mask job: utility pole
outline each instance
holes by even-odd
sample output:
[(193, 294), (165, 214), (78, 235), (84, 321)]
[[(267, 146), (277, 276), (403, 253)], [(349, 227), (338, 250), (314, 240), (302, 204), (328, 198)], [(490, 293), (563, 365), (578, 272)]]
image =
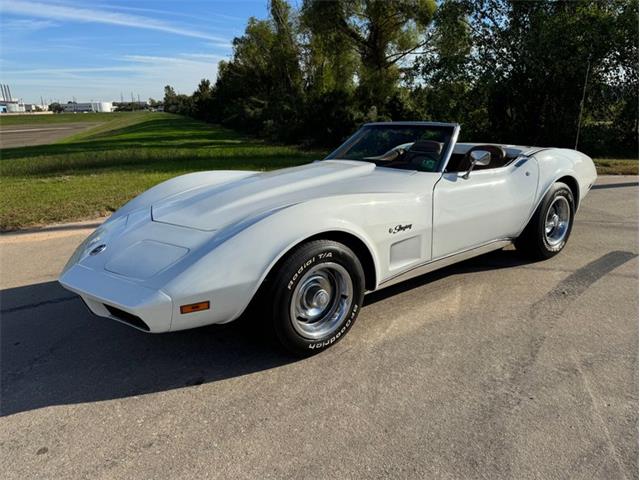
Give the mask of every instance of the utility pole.
[(574, 149), (577, 150), (579, 140), (581, 125), (581, 121), (584, 107), (584, 103), (586, 94), (586, 90), (588, 81), (588, 77), (590, 70), (590, 60), (591, 56), (589, 55), (587, 62), (587, 66), (586, 70), (585, 77), (580, 105), (578, 118), (578, 122), (576, 136)]

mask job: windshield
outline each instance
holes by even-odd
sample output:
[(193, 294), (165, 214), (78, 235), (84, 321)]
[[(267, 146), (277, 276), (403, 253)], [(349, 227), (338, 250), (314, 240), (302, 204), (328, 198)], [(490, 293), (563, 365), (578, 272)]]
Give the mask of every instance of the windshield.
[(431, 125), (427, 124), (401, 125), (391, 124), (379, 124), (365, 125), (343, 144), (325, 159), (337, 159), (367, 161), (386, 167), (429, 172), (437, 172), (444, 158), (455, 130), (454, 125)]

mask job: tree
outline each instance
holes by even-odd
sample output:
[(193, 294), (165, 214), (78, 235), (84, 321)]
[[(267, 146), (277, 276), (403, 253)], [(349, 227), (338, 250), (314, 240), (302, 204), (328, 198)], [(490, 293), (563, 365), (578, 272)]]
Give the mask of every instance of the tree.
[(397, 1), (375, 0), (304, 0), (302, 10), (308, 26), (318, 35), (335, 35), (348, 44), (360, 57), (361, 67), (358, 72), (360, 97), (367, 106), (374, 106), (383, 111), (387, 102), (393, 95), (399, 83), (402, 62), (411, 54), (416, 53), (428, 43), (427, 28), (430, 23), (436, 9), (436, 0), (417, 0)]
[[(635, 17), (635, 44), (637, 44), (637, 4), (634, 15), (624, 14), (632, 2), (626, 1), (601, 2), (589, 0), (530, 2), (511, 2), (503, 0), (466, 1), (470, 16), (469, 22), (476, 50), (474, 76), (482, 80), (486, 87), (489, 124), (492, 131), (501, 133), (501, 141), (573, 147), (575, 142), (583, 88), (587, 93), (586, 111), (594, 108), (591, 93), (601, 89), (609, 91), (612, 86), (611, 73), (619, 68), (613, 60), (627, 49), (616, 30), (623, 18)], [(634, 64), (637, 73), (637, 49)]]
[(250, 19), (243, 35), (233, 40), (233, 58), (220, 63), (215, 86), (203, 79), (192, 96), (179, 95), (170, 87), (165, 88), (165, 109), (282, 141), (336, 145), (362, 122), (377, 120), (437, 120), (463, 123), (463, 140), (548, 145), (573, 147), (580, 126), (579, 148), (589, 154), (636, 155), (638, 136), (638, 3), (631, 0), (540, 0), (532, 3), (509, 0), (368, 0), (303, 0), (300, 10), (293, 9), (286, 0), (270, 0), (268, 19)]
[(64, 112), (64, 106), (57, 102), (54, 102), (49, 105), (49, 110), (55, 113), (60, 113)]
[(164, 111), (171, 113), (176, 113), (184, 115), (193, 115), (192, 106), (192, 97), (182, 94), (176, 94), (175, 90), (171, 86), (167, 85), (164, 90), (165, 91), (164, 102)]
[(192, 102), (191, 106), (192, 110), (191, 115), (196, 118), (205, 121), (211, 121), (215, 115), (213, 97), (213, 90), (210, 81), (206, 79), (202, 79), (197, 89), (192, 96)]
[(220, 62), (215, 89), (217, 118), (224, 123), (275, 138), (284, 140), (296, 138), (299, 134), (300, 118), (303, 108), (303, 78), (301, 69), (300, 50), (296, 33), (298, 29), (295, 19), (288, 4), (282, 0), (272, 0), (270, 4), (270, 18), (266, 20), (250, 19), (243, 36), (235, 39), (233, 43), (234, 49), (233, 58), (228, 62)]

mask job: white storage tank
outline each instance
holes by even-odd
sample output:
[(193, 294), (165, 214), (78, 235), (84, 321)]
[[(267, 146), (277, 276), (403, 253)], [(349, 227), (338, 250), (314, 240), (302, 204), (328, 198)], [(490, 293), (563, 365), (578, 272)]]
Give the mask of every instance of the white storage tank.
[(112, 102), (93, 102), (93, 111), (98, 112), (112, 113), (113, 109)]
[(21, 113), (25, 112), (25, 109), (23, 104), (19, 104), (18, 102), (7, 102), (6, 105), (6, 109), (7, 113)]

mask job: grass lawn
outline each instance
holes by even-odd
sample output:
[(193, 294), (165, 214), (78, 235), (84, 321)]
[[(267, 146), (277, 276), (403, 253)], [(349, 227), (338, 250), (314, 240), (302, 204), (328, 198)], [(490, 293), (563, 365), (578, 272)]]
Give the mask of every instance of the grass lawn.
[(594, 159), (594, 161), (599, 175), (638, 175), (639, 167), (639, 163), (637, 159)]
[[(326, 153), (304, 151), (294, 147), (270, 145), (226, 129), (167, 113), (131, 112), (101, 113), (21, 116), (0, 116), (0, 126), (15, 125), (79, 122), (99, 123), (95, 127), (54, 144), (4, 149), (0, 150), (0, 230), (4, 231), (36, 225), (96, 217), (114, 211), (131, 198), (159, 182), (181, 174), (199, 170), (224, 169), (266, 170), (302, 164), (323, 157)], [(638, 160), (596, 159), (599, 174), (638, 174)]]
[(0, 150), (0, 230), (4, 231), (36, 225), (95, 217), (114, 211), (131, 198), (159, 182), (181, 174), (199, 170), (224, 169), (267, 170), (306, 163), (322, 157), (325, 153), (304, 151), (293, 147), (269, 145), (225, 129), (167, 113), (124, 112), (111, 114), (76, 114), (1, 118), (0, 125), (6, 125), (8, 120), (13, 125), (50, 121), (57, 122), (104, 122), (89, 130), (54, 144), (4, 149)]
[[(128, 118), (132, 116), (131, 112), (115, 112), (111, 113), (76, 113), (29, 115), (0, 115), (0, 126), (23, 125), (61, 124), (68, 123), (79, 123), (83, 122), (90, 123), (108, 122), (124, 118)], [(137, 112), (132, 115), (138, 115)]]

